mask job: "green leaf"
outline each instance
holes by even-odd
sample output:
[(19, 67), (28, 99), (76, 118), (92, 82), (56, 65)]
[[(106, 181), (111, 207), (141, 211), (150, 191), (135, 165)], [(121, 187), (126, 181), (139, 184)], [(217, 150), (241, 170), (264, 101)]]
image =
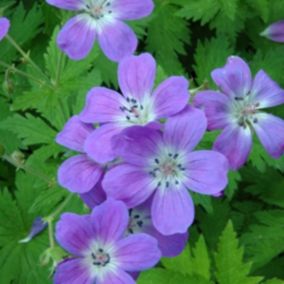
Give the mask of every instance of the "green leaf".
[(1, 122), (0, 128), (3, 129), (9, 130), (16, 134), (19, 138), (23, 139), (23, 144), (27, 146), (37, 144), (45, 144), (54, 143), (54, 139), (56, 134), (56, 132), (45, 123), (42, 119), (34, 117), (30, 114), (26, 114), (26, 117), (16, 114), (12, 116)]
[(252, 277), (248, 276), (251, 268), (251, 264), (243, 262), (243, 256), (244, 252), (243, 248), (239, 247), (239, 242), (231, 221), (229, 221), (219, 240), (217, 252), (215, 256), (216, 268), (216, 277), (219, 284), (237, 284), (241, 283), (252, 284), (256, 284), (260, 282), (262, 278), (260, 277)]

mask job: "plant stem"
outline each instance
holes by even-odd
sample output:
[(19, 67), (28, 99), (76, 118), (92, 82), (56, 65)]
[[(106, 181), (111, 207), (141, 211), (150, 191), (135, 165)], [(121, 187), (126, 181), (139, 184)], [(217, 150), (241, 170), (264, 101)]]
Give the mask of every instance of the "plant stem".
[(35, 70), (39, 71), (45, 78), (46, 79), (49, 81), (49, 79), (45, 73), (42, 70), (30, 57), (16, 42), (11, 36), (7, 34), (6, 37), (6, 38), (10, 43), (23, 57), (26, 60), (33, 66)]
[(27, 73), (20, 70), (13, 66), (11, 66), (6, 63), (2, 61), (0, 61), (0, 65), (13, 71), (18, 74), (22, 76), (30, 79), (35, 81), (36, 82), (41, 85), (45, 84), (45, 82), (38, 79)]
[(68, 203), (69, 203), (73, 196), (73, 194), (69, 194), (60, 205), (56, 208), (54, 212), (50, 214), (47, 218), (47, 220), (51, 219), (52, 221), (59, 213), (60, 215), (60, 213)]

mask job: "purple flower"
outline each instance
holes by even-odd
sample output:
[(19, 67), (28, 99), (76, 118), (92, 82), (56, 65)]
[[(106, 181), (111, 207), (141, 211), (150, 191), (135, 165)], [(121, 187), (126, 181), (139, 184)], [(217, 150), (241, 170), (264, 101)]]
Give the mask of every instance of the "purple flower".
[(66, 0), (45, 0), (50, 4), (59, 8), (75, 11), (77, 15), (69, 20), (58, 35), (57, 42), (59, 46), (71, 59), (76, 60), (82, 59), (88, 55), (92, 48), (97, 38), (103, 51), (108, 58), (114, 61), (119, 61), (124, 57), (131, 54), (136, 50), (138, 42), (135, 34), (130, 27), (123, 22), (125, 20), (136, 20), (150, 15), (154, 7), (152, 0)]
[[(131, 234), (140, 233), (146, 233), (156, 238), (163, 257), (174, 257), (180, 254), (183, 250), (187, 242), (188, 238), (188, 233), (171, 235), (172, 236), (165, 236), (158, 232), (153, 225), (151, 215), (151, 210), (152, 198), (149, 198), (146, 202), (134, 208), (129, 209), (129, 220), (126, 232), (127, 235)], [(94, 202), (94, 197), (91, 198), (84, 199), (85, 203), (91, 208), (93, 208), (103, 202)]]
[(279, 158), (284, 152), (284, 120), (262, 111), (263, 109), (279, 105), (284, 103), (284, 91), (262, 70), (259, 71), (253, 80), (248, 65), (239, 57), (233, 56), (228, 59), (227, 63), (223, 68), (215, 69), (212, 73), (212, 77), (222, 92), (212, 90), (200, 92), (196, 95), (194, 102), (196, 106), (204, 108), (208, 121), (208, 130), (222, 129), (222, 132), (214, 143), (214, 149), (222, 153), (228, 158), (231, 168), (236, 170), (242, 166), (246, 161), (251, 150), (254, 130), (267, 152), (274, 158)]
[(47, 226), (48, 225), (46, 221), (45, 221), (40, 217), (36, 217), (34, 221), (27, 237), (19, 241), (19, 243), (25, 243), (29, 242), (36, 236), (42, 232)]
[(277, 42), (284, 42), (284, 20), (283, 20), (276, 22), (272, 24), (263, 31), (260, 35), (266, 37), (271, 40)]
[(193, 191), (205, 194), (213, 195), (223, 190), (227, 184), (227, 175), (228, 167), (226, 158), (220, 153), (213, 151), (192, 151), (204, 135), (207, 125), (204, 113), (199, 110), (188, 107), (177, 115), (168, 119), (164, 126), (164, 132), (147, 127), (135, 126), (125, 130), (115, 138), (113, 143), (118, 155), (124, 159), (124, 163), (113, 168), (106, 174), (102, 185), (108, 196), (124, 201), (129, 208), (134, 208), (145, 201), (154, 193), (151, 211), (153, 224), (158, 231), (164, 235), (172, 235), (178, 233), (185, 233), (194, 220), (194, 204), (187, 190), (188, 187)]
[(10, 26), (10, 22), (7, 18), (3, 17), (1, 17), (0, 20), (0, 41), (6, 36), (9, 30)]
[(72, 116), (65, 126), (63, 130), (58, 134), (56, 138), (56, 142), (72, 150), (80, 152), (80, 154), (67, 159), (60, 167), (58, 171), (58, 180), (60, 185), (66, 188), (70, 191), (82, 194), (95, 190), (96, 186), (99, 186), (99, 181), (103, 173), (103, 169), (84, 152), (84, 144), (87, 137), (91, 134), (94, 129), (91, 125), (85, 124), (81, 122), (77, 116)]
[(122, 95), (109, 89), (101, 87), (95, 87), (88, 93), (86, 104), (84, 109), (80, 115), (80, 119), (87, 123), (104, 123), (101, 127), (95, 130), (88, 138), (85, 144), (85, 151), (95, 160), (101, 163), (107, 162), (115, 158), (114, 150), (111, 144), (112, 137), (125, 128), (135, 125), (150, 125), (155, 128), (158, 124), (152, 123), (158, 120), (175, 114), (182, 110), (187, 104), (189, 99), (188, 87), (188, 81), (183, 77), (170, 77), (162, 83), (152, 92), (156, 73), (156, 63), (154, 59), (151, 55), (146, 53), (139, 56), (131, 56), (124, 59), (119, 63), (118, 74), (119, 83)]
[(62, 262), (57, 268), (54, 278), (54, 284), (61, 284), (82, 283), (111, 284), (116, 283), (135, 284), (135, 280), (126, 272), (141, 271), (147, 269), (155, 265), (159, 260), (161, 256), (160, 250), (158, 249), (157, 242), (154, 238), (146, 234), (138, 233), (127, 237), (123, 237), (129, 221), (127, 207), (121, 202), (112, 200), (108, 200), (94, 209), (91, 215), (80, 216), (72, 213), (66, 213), (61, 216), (56, 228), (56, 236), (58, 241), (62, 247), (73, 255), (73, 257)]

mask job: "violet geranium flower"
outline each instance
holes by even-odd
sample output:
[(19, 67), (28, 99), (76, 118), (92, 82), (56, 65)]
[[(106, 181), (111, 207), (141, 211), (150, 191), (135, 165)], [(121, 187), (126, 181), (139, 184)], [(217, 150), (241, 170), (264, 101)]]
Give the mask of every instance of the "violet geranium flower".
[(260, 35), (265, 37), (273, 41), (278, 42), (284, 42), (284, 20), (282, 20), (277, 22), (276, 22), (267, 27)]
[(56, 237), (61, 246), (74, 256), (60, 263), (57, 268), (54, 277), (54, 284), (61, 284), (81, 283), (90, 284), (111, 284), (116, 283), (131, 284), (135, 284), (135, 282), (128, 272), (132, 272), (141, 271), (152, 267), (159, 261), (161, 254), (158, 248), (156, 239), (146, 234), (139, 233), (124, 237), (125, 231), (129, 221), (127, 208), (121, 201), (108, 200), (94, 209), (91, 215), (80, 216), (76, 214), (68, 213), (63, 214), (56, 227)]
[(284, 103), (284, 90), (279, 87), (263, 70), (260, 70), (253, 80), (248, 65), (239, 57), (233, 56), (228, 59), (226, 64), (223, 68), (215, 69), (212, 73), (212, 78), (219, 87), (221, 92), (211, 90), (199, 92), (195, 97), (194, 102), (196, 106), (204, 108), (208, 121), (208, 130), (222, 129), (222, 132), (214, 143), (214, 149), (222, 153), (228, 158), (231, 168), (235, 170), (239, 168), (245, 163), (252, 148), (252, 138), (254, 130), (263, 146), (270, 155), (275, 158), (279, 158), (284, 152), (284, 120), (263, 111), (263, 109), (279, 105)]
[(139, 56), (132, 56), (125, 58), (120, 62), (118, 70), (118, 79), (122, 95), (112, 90), (101, 87), (95, 87), (88, 94), (85, 107), (79, 117), (84, 123), (102, 123), (103, 125), (92, 133), (86, 141), (84, 149), (93, 159), (101, 163), (105, 163), (115, 158), (115, 154), (111, 143), (112, 137), (125, 128), (135, 125), (147, 125), (156, 121), (162, 118), (166, 118), (179, 112), (187, 105), (189, 99), (188, 82), (184, 77), (178, 77), (174, 76), (169, 78), (163, 82), (152, 92), (156, 73), (156, 62), (150, 54), (146, 53)]
[(227, 184), (227, 176), (228, 166), (227, 159), (220, 153), (213, 151), (192, 151), (201, 139), (206, 131), (207, 123), (204, 113), (200, 110), (188, 107), (177, 115), (168, 119), (164, 126), (164, 132), (147, 127), (135, 126), (125, 130), (113, 140), (117, 154), (123, 158), (124, 163), (113, 168), (106, 174), (102, 183), (107, 196), (124, 201), (130, 209), (142, 203), (154, 194), (151, 209), (151, 213), (153, 224), (158, 231), (165, 235), (172, 235), (178, 233), (185, 233), (194, 220), (194, 204), (186, 188), (204, 194), (214, 195), (223, 190)]
[(84, 151), (84, 144), (87, 137), (91, 134), (94, 129), (91, 125), (85, 124), (81, 122), (77, 116), (72, 116), (69, 120), (64, 127), (62, 131), (58, 134), (56, 138), (56, 142), (72, 150), (79, 152), (80, 154), (69, 158), (61, 165), (58, 171), (58, 178), (59, 184), (70, 191), (75, 193), (84, 194), (93, 190), (95, 192), (96, 186), (100, 186), (99, 183), (101, 177), (103, 173), (101, 166), (91, 159)]
[(46, 0), (49, 4), (62, 9), (75, 11), (77, 15), (69, 20), (60, 32), (57, 38), (57, 44), (71, 59), (76, 60), (82, 59), (88, 55), (92, 48), (96, 39), (97, 39), (103, 51), (108, 58), (114, 61), (120, 61), (124, 56), (131, 55), (136, 50), (138, 41), (135, 34), (130, 27), (123, 22), (125, 20), (136, 20), (150, 15), (154, 7), (152, 0), (64, 0)]
[(10, 22), (7, 18), (3, 17), (1, 17), (0, 20), (0, 41), (6, 36), (9, 30), (10, 26)]

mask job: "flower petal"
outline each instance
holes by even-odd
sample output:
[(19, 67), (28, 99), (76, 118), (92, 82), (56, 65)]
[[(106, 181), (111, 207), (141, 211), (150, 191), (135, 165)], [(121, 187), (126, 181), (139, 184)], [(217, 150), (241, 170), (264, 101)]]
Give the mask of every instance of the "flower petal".
[(231, 169), (236, 170), (240, 168), (246, 161), (251, 150), (252, 144), (252, 135), (251, 131), (249, 127), (244, 128), (242, 127), (228, 125), (222, 132), (218, 137), (214, 144), (213, 149), (221, 153), (226, 156), (229, 162)]
[(80, 60), (84, 58), (88, 55), (92, 48), (94, 44), (96, 37), (96, 31), (93, 25), (93, 21), (91, 17), (85, 14), (81, 14), (72, 18), (67, 22), (59, 33), (57, 39), (57, 43), (61, 50), (67, 54), (71, 60)]
[(57, 240), (63, 248), (69, 252), (74, 255), (79, 256), (83, 255), (84, 251), (88, 248), (90, 241), (96, 237), (91, 225), (90, 219), (88, 215), (82, 216), (76, 214), (70, 213), (63, 213), (60, 218), (56, 225), (56, 231), (55, 235)]
[(129, 218), (128, 210), (124, 203), (120, 201), (117, 201), (112, 199), (108, 199), (108, 200), (93, 209), (91, 216), (92, 225), (95, 233), (102, 242), (108, 243), (117, 240), (122, 237), (127, 227)]
[(121, 129), (117, 126), (113, 124), (109, 123), (108, 123), (94, 130), (91, 135), (87, 138), (84, 145), (84, 149), (88, 156), (99, 163), (103, 164), (113, 160), (116, 156), (116, 153), (112, 143), (112, 140), (114, 136), (121, 132)]
[(10, 26), (10, 22), (7, 18), (3, 17), (1, 17), (0, 20), (0, 41), (6, 36), (9, 30)]
[(284, 153), (284, 121), (278, 117), (265, 113), (260, 113), (256, 115), (258, 123), (254, 124), (254, 128), (262, 144), (266, 150), (272, 157), (277, 158), (281, 157)]
[(140, 19), (145, 17), (151, 14), (154, 8), (154, 5), (152, 0), (142, 0), (144, 1), (138, 0), (116, 0), (113, 4), (112, 6), (116, 13), (118, 18), (124, 20), (131, 20)]
[(111, 169), (107, 172), (104, 179), (102, 184), (105, 191), (108, 197), (112, 197), (115, 199), (123, 201), (130, 209), (142, 203), (152, 194), (155, 189), (155, 186), (152, 179), (150, 175), (142, 171), (140, 168), (124, 164), (122, 164)]
[(79, 117), (83, 121), (87, 123), (100, 123), (111, 122), (116, 121), (116, 117), (121, 114), (120, 105), (121, 107), (121, 102), (123, 98), (120, 94), (112, 90), (102, 87), (96, 87), (91, 89), (88, 93), (85, 106)]
[(82, 0), (46, 0), (47, 3), (54, 6), (62, 9), (71, 10), (79, 10), (83, 8), (84, 7), (84, 3), (83, 5)]
[(118, 78), (120, 87), (122, 92), (126, 97), (131, 96), (136, 98), (141, 99), (146, 95), (151, 93), (154, 83), (156, 72), (156, 63), (154, 58), (149, 53), (145, 53), (138, 56), (130, 56), (125, 58), (119, 63), (118, 72)]
[(173, 146), (177, 149), (181, 149), (190, 152), (199, 142), (202, 138), (205, 133), (207, 126), (207, 121), (204, 112), (198, 109), (191, 107), (187, 107), (187, 108), (175, 116), (168, 119), (165, 124), (164, 135), (164, 139), (166, 143)]
[(161, 132), (151, 127), (134, 126), (128, 128), (124, 130), (119, 134), (113, 138), (113, 147), (115, 150), (116, 155), (121, 157), (128, 163), (138, 166), (143, 166), (147, 165), (148, 158), (156, 154), (158, 150), (159, 146), (162, 142), (162, 137)]
[(93, 130), (94, 128), (90, 125), (81, 122), (78, 116), (72, 116), (65, 125), (62, 131), (57, 135), (56, 140), (57, 143), (75, 151), (84, 152), (84, 148), (83, 147), (85, 141), (88, 136)]
[(252, 82), (251, 73), (249, 67), (245, 61), (239, 57), (235, 56), (229, 57), (225, 66), (221, 68), (215, 69), (211, 74), (212, 78), (220, 89), (227, 95), (234, 97), (242, 97), (247, 95), (250, 90)]
[(103, 51), (108, 58), (113, 61), (120, 61), (124, 57), (133, 54), (137, 47), (138, 41), (136, 36), (132, 29), (122, 22), (117, 20), (104, 27), (103, 28), (98, 35), (100, 45)]
[(280, 86), (275, 82), (262, 70), (260, 70), (256, 75), (255, 79), (254, 79), (252, 88), (251, 93), (255, 100), (257, 102), (260, 104), (258, 108), (264, 108), (276, 106), (284, 103), (284, 90), (280, 88)]
[(179, 188), (168, 188), (164, 191), (160, 190), (157, 190), (154, 197), (152, 205), (152, 219), (154, 227), (161, 233), (166, 236), (171, 235), (178, 233), (185, 233), (194, 220), (194, 205), (192, 200), (188, 192), (185, 188), (181, 187)]
[(72, 258), (66, 260), (62, 262), (57, 266), (56, 271), (54, 277), (54, 283), (57, 284), (79, 284), (77, 283), (86, 284), (93, 284), (95, 280), (91, 278), (91, 276), (84, 264), (81, 258), (77, 259)]
[(284, 20), (282, 20), (277, 22), (276, 22), (272, 24), (264, 30), (261, 34), (263, 36), (267, 37), (267, 38), (276, 42), (284, 42)]
[(69, 191), (79, 193), (85, 193), (89, 191), (96, 185), (100, 178), (102, 174), (102, 169), (97, 164), (90, 160), (89, 160), (87, 156), (83, 155), (77, 155), (66, 160), (60, 167), (58, 171), (58, 181), (60, 185), (68, 189)]
[(226, 186), (228, 182), (228, 177), (227, 177), (229, 165), (227, 160), (225, 156), (217, 152), (213, 151), (208, 151), (198, 151), (192, 152), (188, 155), (188, 159), (186, 167), (186, 174), (188, 179), (185, 182), (186, 186), (191, 190), (203, 194), (213, 195), (221, 192)]
[(97, 183), (95, 187), (88, 192), (80, 195), (81, 198), (84, 202), (89, 208), (94, 208), (94, 207), (99, 205), (105, 201), (106, 199), (106, 194), (103, 189), (100, 180), (100, 182)]
[(136, 283), (133, 278), (129, 274), (124, 271), (120, 269), (116, 269), (115, 271), (112, 271), (107, 274), (104, 278), (100, 279), (97, 280), (96, 284), (136, 284)]
[(222, 129), (228, 124), (229, 112), (229, 106), (230, 102), (229, 98), (222, 93), (208, 90), (206, 91), (198, 92), (194, 99), (194, 104), (195, 106), (204, 110), (208, 121), (208, 129), (211, 130)]
[(161, 118), (173, 115), (184, 109), (188, 102), (190, 97), (188, 89), (189, 87), (189, 83), (184, 77), (172, 76), (160, 84), (155, 91), (153, 95), (154, 101), (155, 112), (156, 112), (158, 118)]
[(145, 233), (146, 233), (152, 236), (156, 239), (157, 239), (159, 247), (162, 253), (163, 258), (164, 257), (174, 257), (179, 255), (184, 249), (187, 243), (188, 239), (188, 233), (178, 234), (177, 234), (166, 236), (157, 231), (153, 226), (146, 228)]
[(129, 236), (121, 240), (117, 244), (117, 249), (116, 253), (120, 266), (123, 270), (130, 271), (139, 271), (151, 268), (159, 261), (161, 257), (161, 253), (158, 247), (158, 244), (156, 239), (146, 234), (142, 233), (138, 233)]

